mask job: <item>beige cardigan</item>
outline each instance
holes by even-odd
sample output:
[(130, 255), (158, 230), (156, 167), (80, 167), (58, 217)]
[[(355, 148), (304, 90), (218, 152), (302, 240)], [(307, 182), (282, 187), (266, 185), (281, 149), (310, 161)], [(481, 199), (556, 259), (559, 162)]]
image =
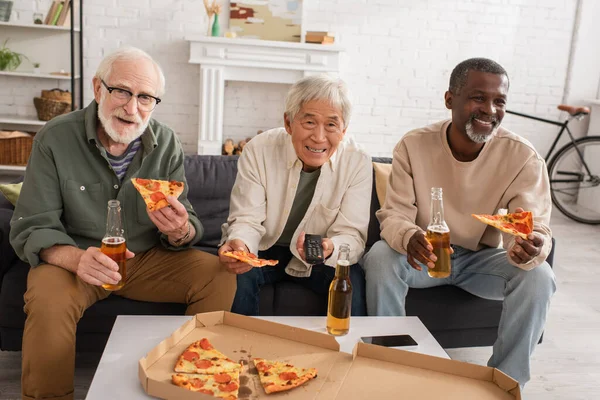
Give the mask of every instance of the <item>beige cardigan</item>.
[(446, 131), (451, 121), (447, 120), (407, 133), (394, 148), (392, 171), (388, 183), (384, 205), (377, 213), (381, 226), (381, 236), (397, 251), (405, 255), (409, 239), (418, 230), (425, 230), (429, 222), (431, 187), (442, 187), (445, 219), (450, 229), (451, 243), (472, 250), (478, 250), (485, 246), (511, 248), (515, 243), (514, 236), (501, 232), (476, 220), (471, 214), (496, 214), (500, 208), (505, 208), (512, 212), (518, 207), (534, 212), (534, 230), (544, 236), (544, 245), (540, 254), (527, 264), (517, 265), (509, 258), (510, 263), (526, 270), (532, 269), (545, 260), (551, 250), (551, 231), (549, 225), (551, 202), (549, 183), (545, 162), (528, 141), (501, 127), (495, 136), (485, 145), (477, 158), (470, 162), (460, 162), (454, 158), (448, 145)]
[[(240, 239), (245, 243), (250, 251), (265, 250), (274, 245), (283, 231), (294, 199), (302, 165), (296, 154), (291, 141), (291, 137), (282, 127), (259, 134), (247, 144), (238, 162), (238, 172), (231, 196), (230, 213), (227, 222), (222, 227), (222, 243), (227, 240)], [(372, 183), (371, 157), (351, 139), (346, 136), (328, 162), (322, 166), (312, 201), (291, 240), (290, 249), (294, 256), (286, 267), (286, 272), (291, 276), (305, 277), (311, 274), (311, 266), (301, 260), (296, 249), (296, 242), (300, 232), (322, 235), (331, 239), (335, 248), (325, 264), (334, 267), (337, 261), (339, 245), (347, 242), (350, 246), (350, 264), (357, 263), (364, 250), (368, 229)]]

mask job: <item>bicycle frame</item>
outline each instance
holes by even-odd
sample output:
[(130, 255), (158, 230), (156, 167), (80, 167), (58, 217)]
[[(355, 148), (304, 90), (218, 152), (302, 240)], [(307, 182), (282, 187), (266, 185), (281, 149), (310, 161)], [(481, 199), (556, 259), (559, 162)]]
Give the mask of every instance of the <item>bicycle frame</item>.
[[(576, 140), (568, 127), (569, 122), (574, 118), (579, 118), (576, 116), (571, 116), (561, 123), (557, 121), (542, 118), (509, 110), (506, 110), (506, 113), (515, 115), (561, 127), (559, 132), (552, 144), (544, 160), (548, 163), (550, 157), (557, 145), (565, 130), (566, 130), (572, 143), (576, 143)], [(590, 170), (579, 148), (575, 145), (575, 150), (576, 150), (588, 175), (592, 175)], [(562, 174), (578, 176), (579, 181), (583, 181), (583, 174), (564, 172)], [(572, 180), (552, 180), (555, 182), (572, 182)]]

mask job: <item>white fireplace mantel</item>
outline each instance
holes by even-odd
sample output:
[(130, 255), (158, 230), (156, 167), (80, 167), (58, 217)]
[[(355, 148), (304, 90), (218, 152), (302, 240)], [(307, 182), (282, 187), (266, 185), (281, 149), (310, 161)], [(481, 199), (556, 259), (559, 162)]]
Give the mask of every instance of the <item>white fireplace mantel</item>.
[(339, 57), (342, 50), (339, 46), (244, 39), (235, 39), (201, 36), (190, 36), (185, 39), (190, 42), (190, 56), (189, 63), (200, 64), (200, 80), (198, 154), (221, 154), (221, 146), (223, 142), (223, 117), (225, 80), (238, 81), (291, 84), (305, 76), (322, 73), (335, 74), (339, 73)]

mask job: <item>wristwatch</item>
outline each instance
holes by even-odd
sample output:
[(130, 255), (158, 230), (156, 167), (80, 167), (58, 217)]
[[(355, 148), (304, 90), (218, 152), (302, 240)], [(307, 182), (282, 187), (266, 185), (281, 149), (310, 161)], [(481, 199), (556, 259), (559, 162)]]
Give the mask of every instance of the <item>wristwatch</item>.
[(176, 246), (178, 246), (181, 244), (186, 240), (189, 238), (191, 231), (190, 223), (188, 219), (187, 225), (187, 229), (188, 227), (186, 234), (182, 237), (181, 238), (174, 241), (173, 240), (173, 244)]

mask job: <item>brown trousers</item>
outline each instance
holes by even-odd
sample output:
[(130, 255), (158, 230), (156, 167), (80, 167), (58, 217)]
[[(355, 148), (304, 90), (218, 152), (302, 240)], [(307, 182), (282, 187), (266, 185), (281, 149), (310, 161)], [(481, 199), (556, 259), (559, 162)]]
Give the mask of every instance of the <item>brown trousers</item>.
[[(28, 276), (27, 289), (24, 298), (27, 317), (24, 330), (22, 360), (22, 399), (47, 399), (72, 400), (74, 393), (75, 343), (77, 324), (87, 308), (112, 294), (101, 287), (88, 284), (72, 273), (60, 267), (48, 264), (43, 264), (31, 269)], [(138, 255), (127, 262), (127, 274), (125, 286), (115, 293), (126, 298), (145, 301), (182, 303), (187, 304), (186, 315), (219, 310), (230, 310), (236, 290), (236, 276), (225, 271), (216, 256), (193, 249), (176, 252), (157, 247)]]

